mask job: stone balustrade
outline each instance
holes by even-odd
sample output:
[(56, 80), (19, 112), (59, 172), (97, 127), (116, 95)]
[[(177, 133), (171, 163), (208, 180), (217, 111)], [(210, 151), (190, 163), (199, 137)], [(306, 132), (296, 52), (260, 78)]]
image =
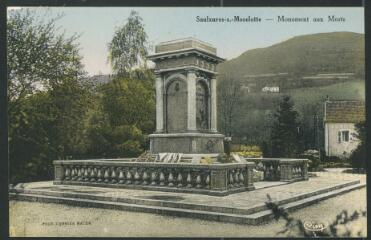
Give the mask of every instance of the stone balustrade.
[(205, 165), (201, 164), (178, 164), (168, 163), (138, 162), (110, 160), (57, 160), (53, 162), (55, 170), (55, 175), (54, 184), (79, 185), (140, 189), (180, 192), (200, 193), (212, 195), (227, 195), (231, 193), (254, 189), (252, 177), (252, 170), (255, 163), (238, 163)]
[(264, 172), (264, 181), (293, 181), (308, 180), (308, 159), (298, 159), (276, 158), (264, 158), (260, 159), (252, 158), (247, 158), (246, 161), (254, 161), (258, 160), (262, 163)]

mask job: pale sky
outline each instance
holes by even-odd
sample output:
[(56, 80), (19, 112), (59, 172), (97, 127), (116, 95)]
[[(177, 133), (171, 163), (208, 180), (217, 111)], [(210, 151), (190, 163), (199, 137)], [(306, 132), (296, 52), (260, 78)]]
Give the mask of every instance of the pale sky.
[[(64, 14), (63, 18), (56, 23), (69, 35), (76, 33), (82, 34), (79, 40), (85, 70), (91, 75), (102, 73), (107, 74), (112, 71), (107, 61), (107, 44), (112, 39), (115, 28), (124, 24), (132, 9), (138, 11), (143, 20), (150, 44), (154, 45), (164, 41), (188, 37), (194, 37), (207, 42), (215, 46), (220, 57), (231, 59), (237, 57), (248, 49), (267, 47), (295, 36), (324, 32), (347, 31), (359, 33), (364, 33), (364, 9), (360, 7), (316, 7), (298, 8), (248, 7), (230, 8), (208, 7), (169, 8), (151, 7), (142, 7), (138, 8), (126, 7), (54, 7), (50, 8), (42, 7), (32, 7), (36, 9), (38, 14), (43, 15), (48, 11), (48, 15)], [(231, 18), (235, 16), (246, 17), (261, 17), (261, 22), (200, 23), (195, 21), (197, 16), (204, 17), (227, 17)], [(322, 17), (325, 21), (321, 23), (283, 23), (277, 21), (278, 16), (293, 17)], [(345, 17), (345, 22), (328, 22), (328, 16)]]

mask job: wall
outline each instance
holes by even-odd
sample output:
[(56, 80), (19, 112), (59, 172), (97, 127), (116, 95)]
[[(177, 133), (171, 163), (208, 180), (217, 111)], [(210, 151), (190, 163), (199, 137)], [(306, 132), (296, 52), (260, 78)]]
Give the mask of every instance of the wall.
[[(329, 156), (348, 157), (351, 153), (357, 146), (359, 144), (359, 140), (355, 137), (356, 131), (353, 123), (326, 123), (325, 126), (325, 147), (326, 155)], [(349, 130), (349, 142), (338, 142), (338, 132), (341, 130)]]

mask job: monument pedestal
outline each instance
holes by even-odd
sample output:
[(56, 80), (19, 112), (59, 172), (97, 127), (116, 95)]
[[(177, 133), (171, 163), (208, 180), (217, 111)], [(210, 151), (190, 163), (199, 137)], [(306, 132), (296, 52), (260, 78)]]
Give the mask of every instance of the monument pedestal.
[(149, 135), (150, 141), (150, 153), (154, 154), (159, 153), (167, 153), (171, 152), (176, 153), (194, 154), (205, 153), (217, 153), (221, 154), (224, 153), (224, 148), (223, 143), (224, 135), (216, 133), (167, 133), (165, 134), (153, 134)]

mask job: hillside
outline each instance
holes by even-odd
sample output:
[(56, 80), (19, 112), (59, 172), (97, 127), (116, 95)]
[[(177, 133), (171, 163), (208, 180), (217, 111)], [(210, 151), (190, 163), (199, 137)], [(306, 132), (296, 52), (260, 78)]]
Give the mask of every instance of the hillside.
[[(222, 133), (231, 132), (235, 143), (258, 145), (265, 141), (269, 141), (270, 130), (273, 120), (273, 115), (282, 96), (287, 95), (291, 96), (299, 115), (300, 122), (302, 123), (301, 132), (305, 140), (301, 144), (306, 149), (314, 148), (319, 145), (323, 147), (323, 104), (327, 97), (333, 100), (345, 99), (364, 100), (365, 96), (364, 69), (364, 35), (350, 32), (335, 32), (298, 36), (266, 48), (248, 50), (236, 58), (219, 65), (220, 77), (218, 83), (219, 96), (229, 92), (234, 84), (241, 84), (238, 94), (236, 107), (233, 111), (233, 120), (229, 123), (221, 117), (228, 113), (228, 106), (219, 108), (219, 128)], [(279, 91), (270, 93), (264, 92), (263, 89), (279, 87)], [(318, 115), (318, 122), (316, 126), (314, 122)]]
[(218, 69), (220, 74), (229, 73), (233, 73), (236, 78), (248, 80), (246, 76), (250, 75), (288, 73), (288, 74), (301, 77), (321, 73), (345, 73), (355, 73), (356, 77), (362, 77), (364, 72), (364, 35), (350, 32), (334, 32), (330, 33), (321, 33), (294, 37), (286, 41), (264, 48), (249, 50), (245, 52), (236, 58), (219, 65)]

